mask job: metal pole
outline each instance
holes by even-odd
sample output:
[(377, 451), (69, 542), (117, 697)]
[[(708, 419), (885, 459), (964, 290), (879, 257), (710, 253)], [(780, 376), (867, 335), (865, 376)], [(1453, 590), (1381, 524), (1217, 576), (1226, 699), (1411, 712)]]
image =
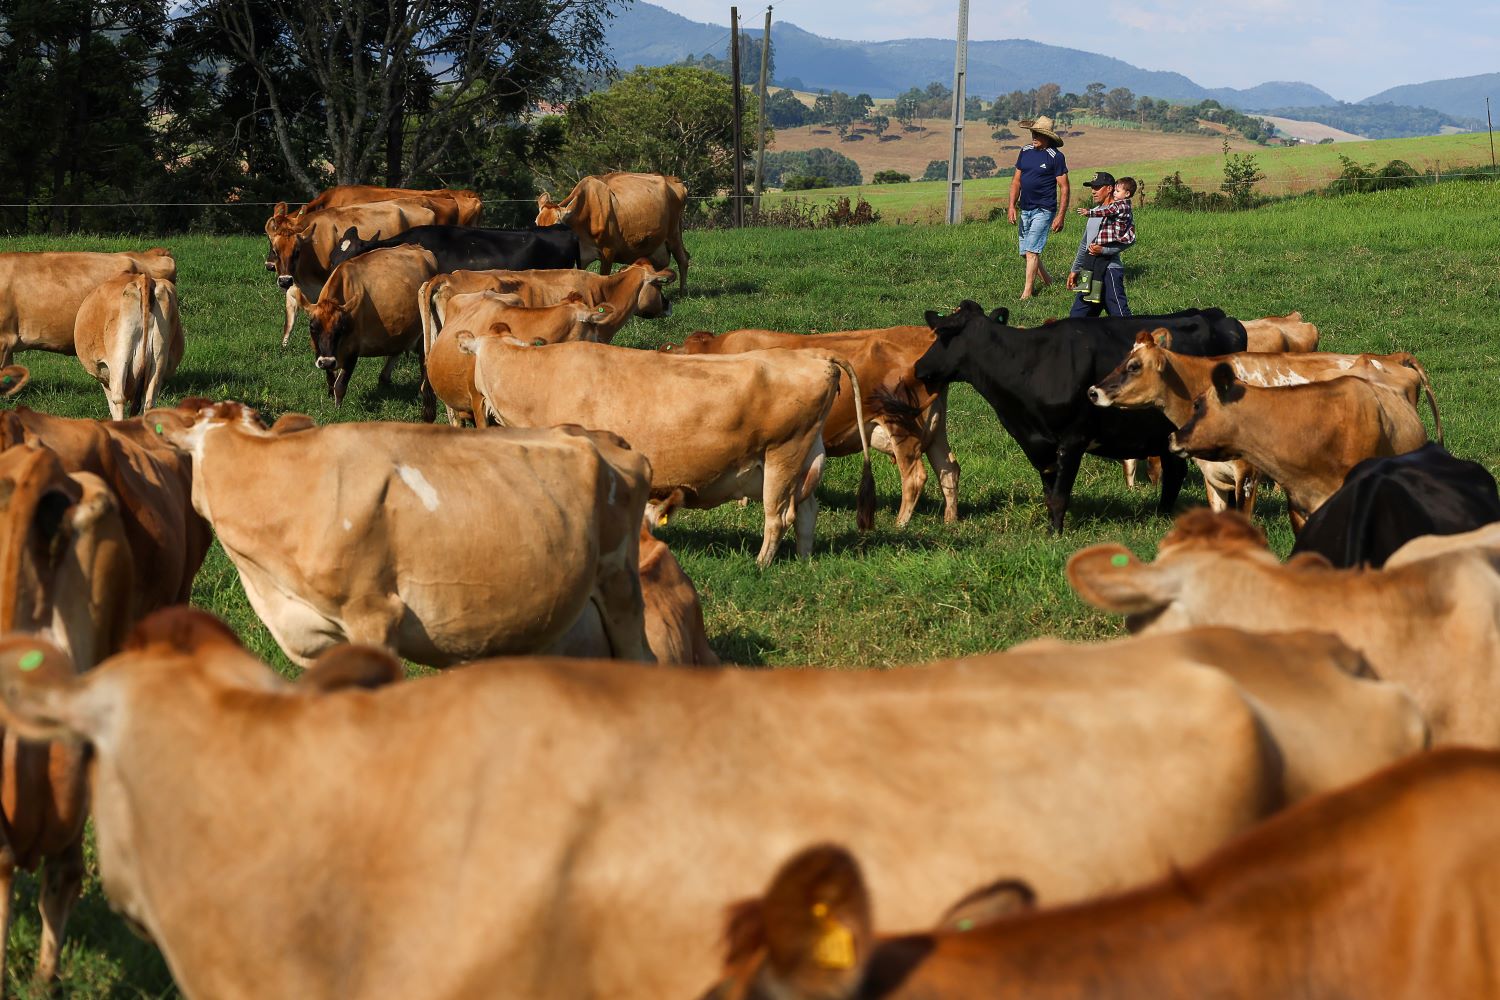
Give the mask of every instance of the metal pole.
[(759, 81), (758, 135), (757, 154), (754, 177), (753, 215), (754, 221), (758, 223), (763, 189), (766, 112), (772, 7), (768, 6), (766, 11), (761, 50)]
[(734, 161), (732, 215), (734, 226), (738, 228), (743, 226), (743, 200), (744, 182), (743, 167), (741, 74), (739, 40), (739, 24), (737, 7), (731, 7), (731, 60), (733, 95), (733, 155)]
[(959, 4), (953, 94), (952, 127), (953, 131), (952, 146), (949, 162), (949, 182), (947, 213), (947, 224), (955, 224), (962, 221), (962, 187), (964, 172), (964, 114), (967, 55), (968, 15), (969, 8), (968, 0), (960, 0)]
[(1486, 97), (1486, 103), (1487, 121), (1492, 162), (1492, 172), (1496, 171), (1496, 161), (1493, 131), (1493, 124), (1491, 116), (1490, 103), (1489, 97)]

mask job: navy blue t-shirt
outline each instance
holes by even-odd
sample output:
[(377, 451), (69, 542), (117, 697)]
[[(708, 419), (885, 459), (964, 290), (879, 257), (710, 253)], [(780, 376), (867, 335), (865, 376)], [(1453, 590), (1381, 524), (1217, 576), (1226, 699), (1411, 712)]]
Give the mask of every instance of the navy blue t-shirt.
[(1015, 167), (1021, 179), (1019, 205), (1021, 209), (1040, 208), (1057, 211), (1057, 178), (1068, 173), (1065, 156), (1061, 151), (1055, 148), (1038, 149), (1029, 145), (1019, 153)]

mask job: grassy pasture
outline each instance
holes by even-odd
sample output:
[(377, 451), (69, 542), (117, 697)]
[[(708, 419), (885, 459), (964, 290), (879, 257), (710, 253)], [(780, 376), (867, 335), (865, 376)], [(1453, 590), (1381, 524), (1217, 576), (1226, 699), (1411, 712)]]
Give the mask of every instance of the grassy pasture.
[[(1489, 142), (1483, 132), (1452, 135), (1288, 147), (1259, 147), (1246, 143), (1234, 145), (1233, 152), (1253, 155), (1266, 178), (1255, 189), (1266, 195), (1296, 194), (1323, 188), (1341, 173), (1340, 154), (1377, 168), (1394, 159), (1403, 159), (1422, 172), (1490, 164)], [(1223, 155), (1215, 140), (1197, 139), (1212, 146), (1211, 150), (1191, 157), (1175, 151), (1162, 158), (1135, 155), (1128, 140), (1143, 133), (1090, 129), (1095, 144), (1074, 149), (1073, 139), (1066, 148), (1076, 198), (1083, 190), (1080, 185), (1097, 170), (1106, 170), (1118, 177), (1131, 176), (1145, 184), (1149, 212), (1157, 210), (1148, 204), (1157, 184), (1175, 171), (1195, 190), (1216, 191), (1223, 180)], [(890, 222), (942, 222), (946, 212), (946, 181), (915, 181), (906, 184), (861, 186), (767, 195), (770, 200), (799, 196), (819, 203), (839, 195), (862, 196)], [(964, 209), (966, 217), (984, 220), (995, 206), (1006, 207), (1011, 179), (1007, 177), (967, 181), (964, 186)], [(991, 151), (999, 167), (1013, 166), (1015, 154), (970, 148), (969, 155)], [(947, 148), (933, 153), (932, 158), (947, 159)], [(834, 135), (831, 145), (849, 153)], [(866, 167), (866, 179), (874, 173)]]
[[(814, 559), (797, 561), (787, 541), (781, 558), (763, 574), (754, 567), (762, 517), (757, 505), (681, 514), (663, 534), (701, 592), (711, 641), (723, 658), (744, 664), (884, 665), (1000, 649), (1032, 636), (1105, 637), (1122, 633), (1118, 622), (1085, 606), (1068, 589), (1062, 571), (1069, 553), (1096, 541), (1119, 540), (1149, 558), (1170, 521), (1155, 514), (1155, 488), (1124, 489), (1117, 465), (1089, 458), (1079, 477), (1064, 537), (1048, 537), (1037, 478), (979, 396), (962, 385), (951, 394), (951, 437), (962, 468), (960, 524), (945, 527), (934, 481), (910, 526), (893, 528), (899, 488), (892, 462), (877, 456), (876, 471), (881, 503), (875, 532), (861, 537), (854, 526), (855, 458), (832, 461), (824, 483)], [(1322, 328), (1328, 350), (1413, 350), (1426, 362), (1437, 388), (1450, 450), (1499, 469), (1495, 300), (1500, 288), (1491, 235), (1500, 224), (1500, 204), (1491, 183), (1459, 183), (1415, 190), (1281, 203), (1245, 214), (1199, 215), (1153, 210), (1127, 260), (1132, 305), (1138, 313), (1216, 304), (1247, 318), (1299, 309)], [(1013, 322), (1027, 326), (1067, 312), (1070, 297), (1057, 287), (1018, 303), (1021, 275), (1013, 228), (972, 223), (955, 228), (888, 225), (818, 232), (750, 230), (691, 234), (692, 291), (666, 320), (629, 323), (618, 342), (645, 349), (701, 329), (719, 331), (752, 325), (809, 332), (919, 322), (925, 309), (951, 307), (965, 297), (1012, 308)], [(261, 264), (265, 241), (248, 236), (162, 239), (177, 255), (188, 350), (167, 401), (193, 394), (244, 400), (271, 417), (297, 410), (322, 420), (416, 420), (416, 362), (403, 361), (391, 391), (376, 388), (377, 364), (360, 367), (343, 409), (335, 412), (313, 363), (303, 322), (287, 351), (279, 348), (281, 296)], [(96, 878), (91, 878), (73, 922), (64, 961), (63, 996), (130, 997), (174, 995), (163, 961), (110, 914)], [(104, 393), (72, 359), (35, 352), (21, 356), (34, 373), (23, 402), (35, 408), (75, 416), (103, 417)], [(216, 546), (196, 583), (194, 601), (227, 619), (256, 651), (286, 670), (286, 663), (252, 614), (231, 565)], [(38, 935), (35, 881), (22, 875), (9, 951), (11, 988), (24, 997)], [(116, 249), (151, 245), (138, 238), (5, 239), (3, 250)], [(1290, 548), (1281, 495), (1271, 492), (1258, 509), (1278, 551)], [(1080, 229), (1075, 218), (1046, 251), (1049, 269), (1065, 273)], [(1178, 509), (1204, 501), (1201, 483), (1192, 472)], [(498, 523), (464, 530), (515, 531)]]

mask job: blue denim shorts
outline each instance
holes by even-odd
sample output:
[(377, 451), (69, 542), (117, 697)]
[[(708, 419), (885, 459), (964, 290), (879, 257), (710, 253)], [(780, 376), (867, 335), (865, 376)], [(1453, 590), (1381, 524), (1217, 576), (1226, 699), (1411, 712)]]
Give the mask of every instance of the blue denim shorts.
[(1050, 227), (1055, 215), (1055, 211), (1044, 209), (1021, 209), (1019, 215), (1019, 252), (1023, 255), (1029, 252), (1041, 254), (1050, 234)]

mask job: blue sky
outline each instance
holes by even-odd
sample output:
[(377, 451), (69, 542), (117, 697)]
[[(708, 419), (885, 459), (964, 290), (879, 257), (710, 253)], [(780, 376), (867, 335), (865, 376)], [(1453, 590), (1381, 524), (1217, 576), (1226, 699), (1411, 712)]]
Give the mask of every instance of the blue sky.
[[(1204, 87), (1246, 87), (1273, 80), (1308, 82), (1344, 101), (1357, 101), (1393, 86), (1500, 71), (1500, 4), (1493, 0), (1365, 0), (1359, 4), (1329, 0), (1243, 0), (1224, 6), (1193, 0), (1112, 0), (1107, 4), (1030, 0), (970, 0), (970, 39), (1022, 38), (1110, 55), (1145, 69), (1178, 71)], [(774, 4), (774, 17), (827, 37), (866, 40), (955, 36), (957, 0), (788, 0)], [(730, 3), (719, 0), (650, 0), (696, 21), (727, 24)], [(741, 21), (760, 25), (765, 7), (740, 3)]]

